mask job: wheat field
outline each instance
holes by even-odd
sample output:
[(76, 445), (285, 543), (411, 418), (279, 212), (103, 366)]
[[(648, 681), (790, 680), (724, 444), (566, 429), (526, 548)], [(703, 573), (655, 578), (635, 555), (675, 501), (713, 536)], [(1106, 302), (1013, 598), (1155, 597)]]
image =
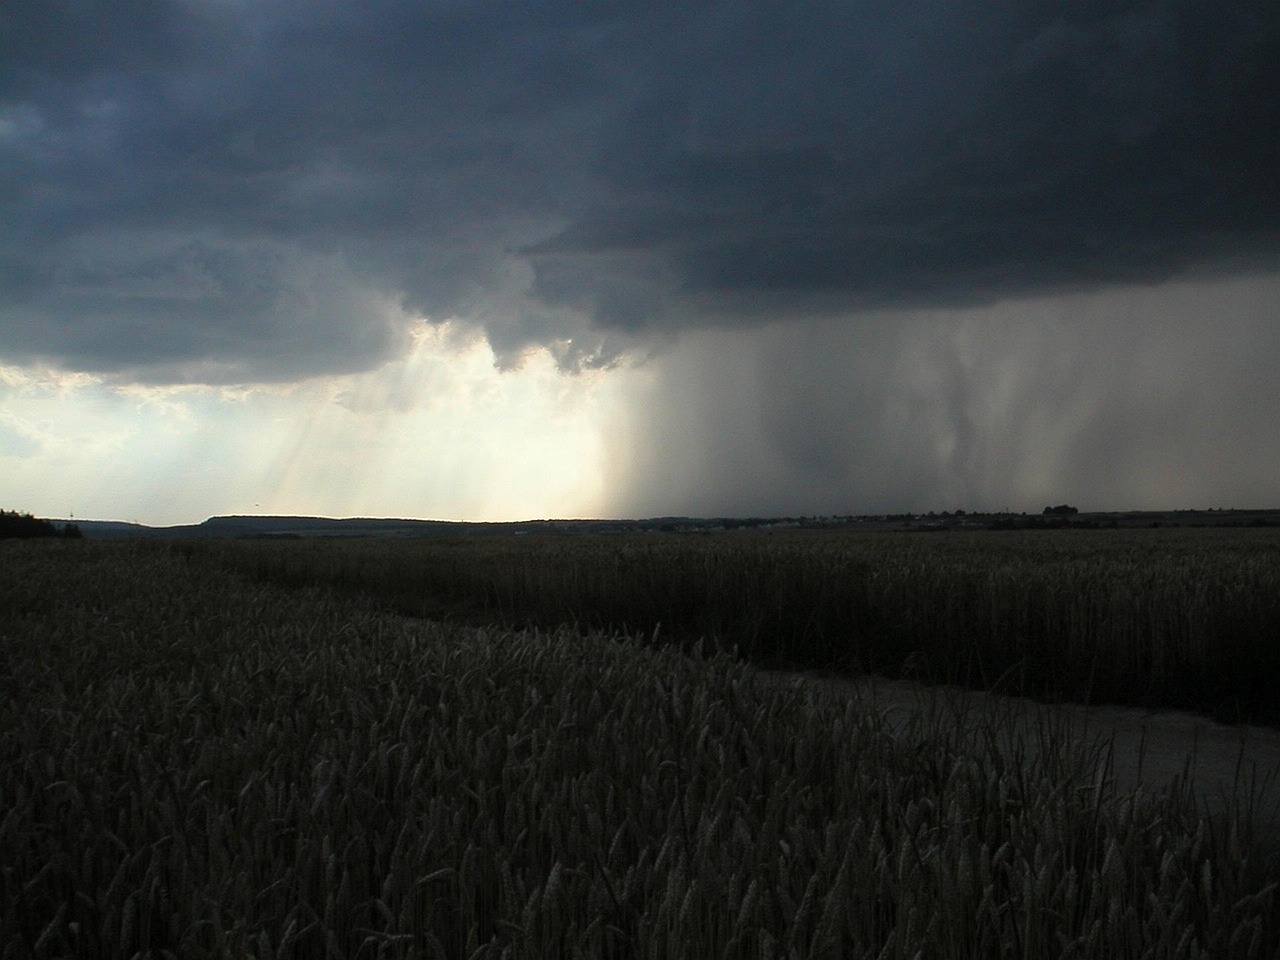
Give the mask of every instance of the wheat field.
[[(468, 619), (413, 617), (346, 584), (385, 544), (217, 545), (0, 543), (0, 957), (538, 958), (1278, 957), (1277, 867), (1256, 846), (1245, 806), (1225, 821), (1204, 820), (1184, 790), (1118, 793), (1103, 773), (1104, 744), (1078, 743), (1047, 724), (1019, 757), (993, 749), (999, 723), (958, 728), (942, 709), (903, 730), (855, 702), (813, 698), (800, 685), (767, 684), (735, 656), (583, 622), (560, 628), (481, 625), (478, 604)], [(538, 563), (513, 552), (510, 578), (537, 577)], [(393, 550), (382, 569), (406, 566)]]
[(452, 540), (192, 543), (186, 549), (223, 566), (283, 585), (322, 586), (403, 612), (456, 622), (648, 633), (659, 628), (664, 643), (709, 643), (763, 666), (848, 670), (989, 689), (997, 684), (1047, 699), (1156, 705), (1204, 711), (1228, 722), (1280, 722), (1280, 529), (1130, 529), (922, 534), (803, 531), (770, 534), (475, 537)]

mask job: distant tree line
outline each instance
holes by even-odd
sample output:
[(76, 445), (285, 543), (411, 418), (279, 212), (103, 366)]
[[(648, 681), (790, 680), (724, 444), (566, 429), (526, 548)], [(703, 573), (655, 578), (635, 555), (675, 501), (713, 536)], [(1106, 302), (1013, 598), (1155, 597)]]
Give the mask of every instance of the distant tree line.
[(83, 534), (77, 524), (69, 523), (59, 526), (48, 520), (37, 518), (30, 514), (13, 511), (0, 510), (0, 539), (21, 538), (82, 538)]

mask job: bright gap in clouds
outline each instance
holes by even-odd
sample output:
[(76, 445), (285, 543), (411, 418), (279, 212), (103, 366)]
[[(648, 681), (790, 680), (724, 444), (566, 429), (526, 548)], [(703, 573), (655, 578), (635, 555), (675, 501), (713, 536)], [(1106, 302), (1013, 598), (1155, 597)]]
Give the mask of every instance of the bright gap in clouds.
[(603, 498), (603, 445), (626, 375), (605, 380), (603, 373), (561, 374), (546, 351), (531, 352), (517, 369), (498, 371), (489, 346), (446, 325), (417, 328), (404, 355), (372, 371), (287, 385), (233, 387), (118, 385), (96, 376), (0, 366), (0, 463), (3, 467), (5, 506), (48, 516), (130, 520), (155, 525), (190, 523), (218, 514), (282, 514), (494, 520), (597, 515)]

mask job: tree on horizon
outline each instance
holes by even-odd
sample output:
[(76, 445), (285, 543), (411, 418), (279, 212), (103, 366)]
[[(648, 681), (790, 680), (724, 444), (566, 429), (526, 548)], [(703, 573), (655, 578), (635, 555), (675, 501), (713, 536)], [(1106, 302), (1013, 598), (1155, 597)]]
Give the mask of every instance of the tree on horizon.
[(82, 538), (83, 534), (77, 524), (69, 522), (60, 527), (49, 520), (37, 518), (31, 514), (0, 509), (0, 539), (63, 538)]

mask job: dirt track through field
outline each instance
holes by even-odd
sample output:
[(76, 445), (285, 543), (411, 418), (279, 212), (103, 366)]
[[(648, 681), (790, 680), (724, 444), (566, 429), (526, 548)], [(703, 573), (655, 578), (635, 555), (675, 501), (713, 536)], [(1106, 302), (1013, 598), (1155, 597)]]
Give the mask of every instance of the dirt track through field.
[(1020, 698), (995, 695), (951, 687), (936, 687), (872, 677), (848, 678), (819, 674), (765, 671), (761, 674), (785, 682), (806, 684), (818, 697), (857, 697), (873, 709), (883, 711), (896, 729), (903, 729), (915, 717), (926, 715), (930, 709), (939, 708), (960, 723), (977, 723), (996, 715), (1009, 718), (1025, 749), (1036, 743), (1036, 732), (1047, 723), (1086, 743), (1103, 742), (1111, 753), (1110, 773), (1118, 793), (1131, 793), (1140, 786), (1148, 793), (1157, 793), (1185, 775), (1201, 807), (1214, 817), (1229, 807), (1237, 793), (1252, 796), (1256, 837), (1280, 853), (1280, 730), (1253, 726), (1226, 726), (1189, 713), (1116, 706), (1048, 705)]

